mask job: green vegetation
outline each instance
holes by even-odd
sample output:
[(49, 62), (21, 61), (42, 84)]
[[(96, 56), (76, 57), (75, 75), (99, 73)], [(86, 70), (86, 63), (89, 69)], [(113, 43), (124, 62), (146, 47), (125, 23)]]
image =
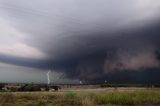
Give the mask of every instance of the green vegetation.
[(128, 91), (118, 90), (107, 91), (107, 88), (106, 91), (94, 91), (85, 92), (87, 91), (63, 92), (16, 92), (10, 93), (12, 92), (6, 92), (0, 93), (0, 106), (114, 106), (112, 105), (116, 106), (120, 105), (121, 106), (140, 106), (138, 105), (145, 106), (151, 106), (149, 105), (159, 106), (160, 104), (160, 94), (159, 89), (138, 90), (132, 90)]

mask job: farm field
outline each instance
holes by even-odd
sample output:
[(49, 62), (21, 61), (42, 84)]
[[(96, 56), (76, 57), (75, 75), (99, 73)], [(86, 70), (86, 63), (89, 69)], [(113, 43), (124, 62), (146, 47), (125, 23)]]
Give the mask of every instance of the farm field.
[(109, 88), (89, 89), (64, 89), (60, 91), (56, 92), (1, 92), (0, 95), (0, 106), (160, 106), (160, 89), (156, 88), (134, 88), (130, 87), (132, 88)]

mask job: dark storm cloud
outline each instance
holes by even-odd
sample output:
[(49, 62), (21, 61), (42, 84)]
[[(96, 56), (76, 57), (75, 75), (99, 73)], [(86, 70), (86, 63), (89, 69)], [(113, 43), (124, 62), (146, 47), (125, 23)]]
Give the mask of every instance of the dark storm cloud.
[(0, 61), (3, 62), (17, 65), (47, 69), (52, 69), (64, 72), (70, 78), (76, 78), (86, 80), (105, 79), (111, 73), (120, 72), (125, 70), (130, 71), (143, 71), (148, 69), (159, 68), (159, 61), (156, 53), (160, 48), (160, 21), (159, 19), (160, 15), (158, 11), (160, 8), (160, 1), (144, 0), (135, 0), (131, 1), (127, 0), (121, 1), (111, 0), (104, 0), (100, 1), (96, 0), (94, 2), (90, 0), (86, 1), (74, 0), (65, 1), (51, 0), (36, 0), (32, 1), (18, 0), (13, 1), (9, 0), (0, 0), (0, 22), (2, 23), (0, 26), (2, 29), (0, 37), (1, 37), (0, 50)]
[(141, 51), (135, 50), (137, 51), (132, 50), (131, 52), (129, 51), (120, 50), (115, 54), (111, 54), (115, 56), (111, 59), (106, 59), (105, 65), (104, 65), (106, 72), (110, 71), (123, 70), (143, 70), (151, 68), (159, 68), (160, 64), (159, 60), (157, 59), (157, 55), (155, 53), (155, 49), (150, 49), (146, 50), (148, 48), (145, 48), (145, 50), (140, 50)]

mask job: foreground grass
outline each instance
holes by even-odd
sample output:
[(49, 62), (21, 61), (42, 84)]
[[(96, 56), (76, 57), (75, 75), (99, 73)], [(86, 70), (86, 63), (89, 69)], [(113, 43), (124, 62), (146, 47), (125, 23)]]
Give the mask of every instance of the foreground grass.
[(132, 105), (137, 106), (141, 105), (142, 106), (148, 106), (152, 105), (156, 106), (160, 106), (160, 91), (158, 90), (148, 90), (128, 91), (121, 91), (115, 90), (113, 91), (103, 91), (91, 92), (93, 91), (87, 92), (57, 92), (49, 93), (51, 92), (45, 93), (41, 92), (23, 93), (0, 93), (0, 106), (110, 106), (114, 105), (128, 106)]

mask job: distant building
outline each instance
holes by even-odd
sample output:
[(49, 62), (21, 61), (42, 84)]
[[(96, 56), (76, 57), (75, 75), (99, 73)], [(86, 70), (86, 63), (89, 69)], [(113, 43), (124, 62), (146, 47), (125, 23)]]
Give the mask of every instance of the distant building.
[(47, 91), (46, 88), (40, 88), (42, 92), (43, 91)]
[(59, 86), (53, 85), (49, 87), (49, 91), (51, 91), (51, 92), (60, 90), (62, 88)]
[(9, 84), (7, 85), (6, 85), (1, 89), (7, 92), (16, 91), (18, 91), (22, 86), (21, 85), (17, 85), (11, 84), (12, 85)]

